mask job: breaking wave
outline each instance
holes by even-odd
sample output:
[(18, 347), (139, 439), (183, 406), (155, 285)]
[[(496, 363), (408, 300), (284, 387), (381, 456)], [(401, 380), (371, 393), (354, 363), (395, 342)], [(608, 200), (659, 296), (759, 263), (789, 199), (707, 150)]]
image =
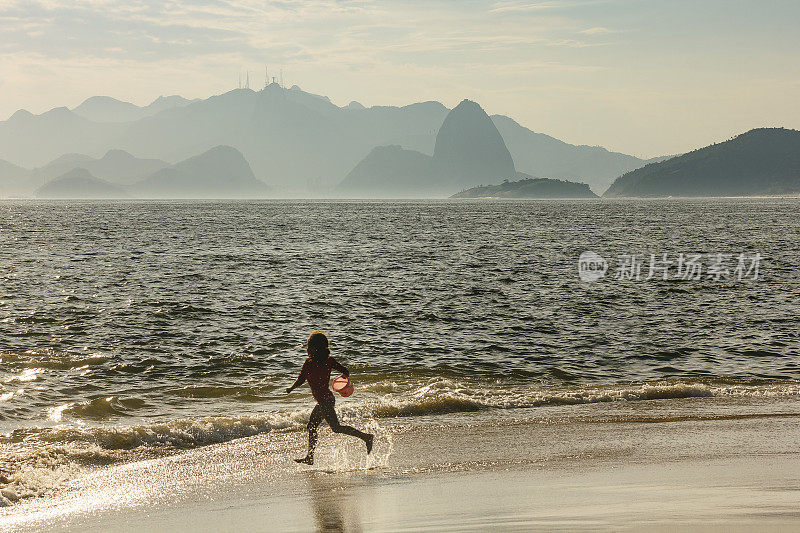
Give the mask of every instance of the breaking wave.
[[(384, 395), (368, 405), (368, 414), (377, 418), (435, 415), (459, 412), (469, 412), (490, 409), (507, 409), (614, 402), (713, 397), (787, 397), (800, 396), (800, 383), (790, 383), (770, 385), (714, 384), (695, 382), (650, 383), (625, 385), (576, 387), (565, 389), (541, 387), (522, 387), (514, 389), (495, 389), (490, 386), (469, 385), (444, 379), (438, 379), (403, 394)], [(386, 390), (393, 387), (381, 384), (375, 388)]]
[(0, 507), (9, 505), (21, 499), (45, 495), (69, 480), (99, 466), (149, 458), (174, 453), (178, 451), (256, 435), (280, 429), (304, 426), (310, 412), (306, 411), (292, 411), (267, 415), (174, 420), (163, 423), (127, 426), (68, 426), (49, 428), (20, 428), (0, 438)]
[(17, 443), (37, 441), (45, 443), (80, 443), (91, 444), (107, 450), (131, 450), (142, 446), (183, 449), (218, 443), (268, 432), (277, 429), (299, 427), (307, 421), (310, 409), (299, 411), (288, 411), (272, 414), (234, 417), (215, 417), (196, 419), (179, 419), (161, 423), (125, 426), (85, 426), (81, 425), (40, 428), (36, 427), (20, 428), (1, 438), (0, 443)]
[[(52, 427), (20, 427), (0, 437), (0, 506), (12, 504), (16, 500), (45, 494), (72, 478), (99, 466), (147, 458), (281, 430), (301, 430), (305, 425), (312, 409), (305, 403), (300, 407), (242, 416), (190, 418), (135, 425), (111, 425), (65, 424)], [(361, 423), (374, 423), (375, 419), (437, 415), (546, 406), (562, 406), (608, 402), (629, 402), (711, 397), (752, 397), (787, 398), (800, 396), (800, 382), (752, 384), (720, 380), (716, 382), (693, 382), (685, 381), (616, 385), (577, 386), (564, 388), (536, 386), (500, 387), (496, 382), (471, 382), (436, 378), (416, 383), (383, 380), (360, 384), (361, 401), (341, 403), (337, 408), (344, 420), (356, 419)], [(110, 397), (83, 403), (71, 403), (60, 407), (60, 414), (89, 419), (103, 419), (111, 414), (136, 409), (140, 400)], [(666, 421), (644, 417), (619, 420), (625, 422)], [(215, 396), (224, 392), (240, 393), (244, 391), (193, 391)]]
[[(800, 382), (773, 384), (706, 383), (685, 381), (620, 385), (598, 385), (562, 388), (537, 386), (497, 387), (491, 383), (465, 382), (436, 378), (423, 383), (411, 384), (382, 381), (361, 386), (362, 401), (342, 403), (336, 407), (343, 415), (364, 419), (423, 416), (497, 409), (507, 409), (617, 402), (713, 397), (800, 397)], [(191, 448), (259, 434), (278, 429), (300, 428), (306, 423), (312, 406), (304, 403), (302, 407), (278, 410), (243, 416), (191, 418), (137, 425), (62, 425), (54, 427), (21, 427), (0, 438), (0, 443), (24, 442), (34, 440), (51, 443), (85, 442), (107, 449), (131, 449), (143, 446), (167, 446), (177, 448)], [(106, 419), (110, 414), (122, 415), (142, 405), (143, 401), (135, 398), (124, 399), (109, 397), (86, 402), (65, 404), (54, 409), (50, 418), (57, 422), (65, 415), (83, 419)], [(234, 391), (217, 391), (210, 396)]]

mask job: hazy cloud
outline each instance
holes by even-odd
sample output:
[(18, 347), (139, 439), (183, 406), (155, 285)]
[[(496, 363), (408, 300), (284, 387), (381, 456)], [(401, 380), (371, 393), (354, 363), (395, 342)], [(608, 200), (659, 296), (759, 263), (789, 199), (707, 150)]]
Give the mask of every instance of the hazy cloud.
[(595, 27), (582, 30), (578, 33), (589, 35), (605, 35), (609, 34), (618, 33), (616, 31), (605, 27)]
[(282, 62), (300, 59), (312, 62), (317, 56), (328, 58), (330, 47), (360, 52), (362, 59), (387, 51), (406, 49), (420, 52), (449, 49), (463, 54), (475, 49), (520, 48), (539, 45), (561, 45), (567, 43), (565, 35), (554, 35), (569, 25), (568, 20), (556, 17), (520, 20), (487, 20), (488, 12), (515, 9), (547, 8), (555, 3), (549, 2), (532, 5), (483, 5), (476, 3), (457, 5), (447, 2), (331, 1), (294, 1), (210, 0), (187, 2), (96, 0), (85, 1), (39, 0), (0, 4), (0, 53), (35, 52), (61, 59), (78, 56), (117, 57), (158, 61), (168, 58), (235, 52), (243, 58), (267, 56)]
[[(702, 122), (695, 130), (704, 140), (719, 127), (724, 138), (743, 126), (758, 126), (752, 117), (800, 120), (787, 80), (800, 79), (795, 51), (800, 45), (795, 22), (800, 14), (800, 4), (787, 2), (764, 3), (751, 0), (733, 3), (721, 0), (659, 2), (654, 0), (191, 0), (0, 0), (0, 120), (23, 106), (37, 113), (58, 105), (73, 106), (92, 94), (106, 94), (144, 104), (161, 94), (182, 93), (188, 97), (204, 97), (233, 88), (244, 69), (262, 81), (264, 65), (269, 65), (273, 75), (282, 66), (293, 83), (327, 95), (340, 104), (356, 98), (366, 104), (402, 104), (417, 100), (438, 99), (451, 106), (466, 96), (480, 101), (491, 112), (509, 113), (528, 126), (578, 142), (605, 144), (612, 148), (648, 155), (674, 152), (699, 144), (684, 134), (674, 141), (670, 132), (683, 131), (691, 120)], [(710, 106), (703, 94), (726, 94)], [(753, 79), (772, 79), (776, 82), (753, 85)]]

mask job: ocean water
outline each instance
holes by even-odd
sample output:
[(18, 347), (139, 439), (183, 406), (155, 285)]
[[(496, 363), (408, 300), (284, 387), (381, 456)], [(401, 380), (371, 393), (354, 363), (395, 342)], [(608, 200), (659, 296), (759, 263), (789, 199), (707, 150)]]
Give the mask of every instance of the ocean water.
[[(514, 410), (577, 405), (610, 402), (677, 402), (693, 398), (714, 398), (728, 403), (733, 414), (751, 398), (780, 403), (800, 397), (797, 304), (800, 293), (800, 201), (796, 199), (700, 199), (686, 200), (239, 202), (3, 202), (0, 208), (0, 486), (13, 490), (0, 503), (46, 494), (92, 468), (264, 433), (301, 430), (313, 405), (307, 388), (285, 395), (304, 359), (304, 339), (317, 327), (329, 332), (332, 353), (354, 373), (356, 393), (336, 406), (355, 425), (401, 419), (410, 424), (480, 413), (513, 416)], [(727, 275), (679, 279), (678, 255), (699, 254), (706, 270), (716, 254), (724, 254)], [(597, 252), (611, 264), (605, 277), (595, 282), (580, 281), (577, 260), (583, 251)], [(615, 279), (627, 254), (643, 258), (640, 279)], [(648, 278), (650, 254), (673, 261), (665, 281), (660, 271)], [(736, 278), (739, 253), (751, 264), (759, 253), (759, 272)]]

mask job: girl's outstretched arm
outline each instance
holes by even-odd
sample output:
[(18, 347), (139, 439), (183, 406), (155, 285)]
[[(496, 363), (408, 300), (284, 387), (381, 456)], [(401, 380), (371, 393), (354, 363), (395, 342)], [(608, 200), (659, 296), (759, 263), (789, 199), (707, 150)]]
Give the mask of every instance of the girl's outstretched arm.
[(334, 358), (331, 356), (329, 358), (331, 362), (331, 367), (336, 370), (342, 373), (344, 376), (349, 377), (349, 373), (348, 369), (341, 364)]
[(290, 387), (286, 388), (286, 393), (288, 394), (293, 390), (298, 387), (306, 380), (307, 370), (307, 362), (304, 364), (298, 377), (296, 380)]

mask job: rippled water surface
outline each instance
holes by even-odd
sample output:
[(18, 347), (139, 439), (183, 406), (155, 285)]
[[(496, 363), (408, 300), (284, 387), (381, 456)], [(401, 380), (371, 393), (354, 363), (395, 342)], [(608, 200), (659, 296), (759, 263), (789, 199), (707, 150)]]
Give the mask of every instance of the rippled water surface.
[[(745, 200), (438, 202), (95, 203), (5, 203), (0, 206), (0, 416), (8, 428), (22, 421), (117, 420), (127, 417), (164, 419), (266, 410), (292, 402), (280, 394), (302, 362), (304, 337), (316, 327), (329, 331), (333, 353), (357, 373), (365, 391), (373, 387), (376, 393), (423, 385), (438, 377), (472, 385), (570, 387), (685, 378), (739, 378), (743, 380), (799, 380), (797, 318), (800, 217), (797, 200)], [(761, 253), (760, 276), (757, 281), (619, 281), (610, 276), (594, 284), (577, 279), (577, 257), (587, 249), (613, 260), (618, 254)]]
[[(442, 415), (502, 417), (518, 408), (568, 423), (590, 407), (630, 405), (629, 422), (691, 417), (697, 420), (797, 411), (800, 394), (797, 317), (800, 220), (797, 199), (744, 200), (325, 202), (127, 203), (9, 202), (0, 204), (0, 505), (48, 493), (91, 468), (259, 434), (303, 429), (312, 405), (307, 388), (285, 395), (304, 358), (304, 340), (315, 327), (329, 331), (333, 354), (353, 371), (357, 393), (336, 405), (344, 420), (374, 430), (388, 460), (392, 442), (381, 428), (389, 418), (405, 425), (447, 419)], [(616, 280), (619, 254), (665, 254), (674, 261), (679, 254), (731, 254), (731, 270), (739, 253), (762, 255), (758, 280)], [(579, 281), (577, 259), (586, 250), (601, 254), (612, 264), (605, 278), (593, 284)]]

